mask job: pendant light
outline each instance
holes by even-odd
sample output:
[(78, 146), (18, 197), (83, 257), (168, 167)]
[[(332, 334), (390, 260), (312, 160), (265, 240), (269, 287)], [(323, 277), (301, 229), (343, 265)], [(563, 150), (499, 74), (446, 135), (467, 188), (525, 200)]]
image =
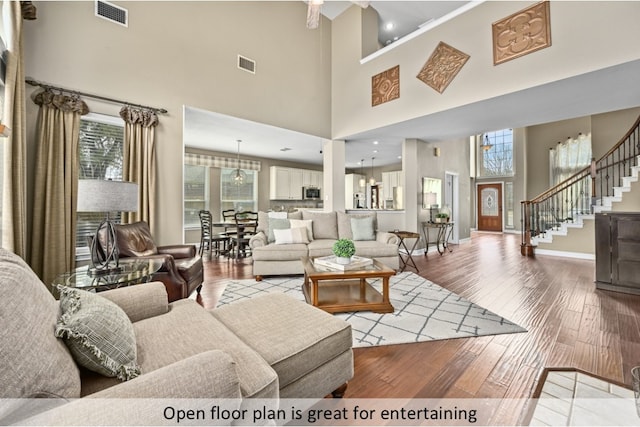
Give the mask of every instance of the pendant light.
[(364, 159), (361, 159), (360, 166), (361, 166), (360, 171), (361, 178), (359, 180), (359, 186), (360, 188), (364, 188), (366, 186), (366, 182), (364, 173), (363, 171)]
[(376, 182), (373, 172), (373, 166), (375, 157), (372, 157), (371, 176), (369, 179), (369, 184), (373, 186)]
[(237, 168), (231, 173), (231, 177), (234, 184), (239, 185), (243, 185), (246, 180), (246, 174), (240, 167), (240, 146), (241, 140), (237, 140), (238, 149), (237, 150)]
[(485, 134), (484, 137), (484, 144), (481, 146), (484, 151), (486, 151), (490, 150), (493, 146), (494, 145), (490, 144), (489, 139), (487, 134)]

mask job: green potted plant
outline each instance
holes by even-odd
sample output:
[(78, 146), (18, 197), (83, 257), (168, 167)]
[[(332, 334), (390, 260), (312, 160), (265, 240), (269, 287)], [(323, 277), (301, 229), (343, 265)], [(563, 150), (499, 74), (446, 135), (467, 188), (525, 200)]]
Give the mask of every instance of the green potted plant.
[(351, 261), (351, 257), (355, 254), (355, 246), (352, 240), (344, 238), (337, 240), (332, 247), (332, 251), (336, 257), (336, 262), (340, 264), (347, 264)]
[(448, 222), (449, 218), (449, 215), (446, 213), (444, 213), (440, 212), (442, 213), (437, 213), (435, 217), (435, 222), (440, 223)]

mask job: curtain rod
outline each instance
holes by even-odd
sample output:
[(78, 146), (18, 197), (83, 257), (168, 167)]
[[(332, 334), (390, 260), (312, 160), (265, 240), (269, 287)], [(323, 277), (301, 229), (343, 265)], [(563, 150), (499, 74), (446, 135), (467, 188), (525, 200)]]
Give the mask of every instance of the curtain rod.
[(116, 103), (123, 104), (146, 109), (159, 113), (164, 114), (168, 113), (167, 109), (161, 108), (156, 108), (115, 99), (74, 90), (67, 89), (51, 85), (28, 78), (24, 80), (29, 85), (41, 87), (45, 89), (51, 89), (96, 99)]

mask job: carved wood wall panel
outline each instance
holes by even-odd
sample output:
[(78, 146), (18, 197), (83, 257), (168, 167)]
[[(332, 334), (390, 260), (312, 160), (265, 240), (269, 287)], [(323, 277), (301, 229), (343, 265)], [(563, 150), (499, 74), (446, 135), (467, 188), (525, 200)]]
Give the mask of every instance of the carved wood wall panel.
[(470, 57), (470, 56), (441, 41), (426, 62), (416, 77), (440, 93), (442, 93), (455, 77)]
[(551, 46), (550, 21), (550, 9), (548, 1), (544, 1), (514, 14), (502, 20), (496, 22), (492, 24), (494, 65), (499, 64), (547, 47)]
[(392, 100), (400, 97), (399, 66), (399, 65), (396, 66), (376, 75), (372, 77), (372, 107)]

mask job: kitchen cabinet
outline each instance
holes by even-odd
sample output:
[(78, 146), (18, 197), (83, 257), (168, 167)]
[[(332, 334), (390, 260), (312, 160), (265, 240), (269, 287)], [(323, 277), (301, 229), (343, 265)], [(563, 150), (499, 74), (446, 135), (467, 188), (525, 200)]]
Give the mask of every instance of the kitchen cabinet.
[(321, 188), (323, 180), (323, 171), (306, 170), (302, 170), (303, 175), (302, 176), (302, 186), (307, 187), (314, 187)]
[(393, 200), (393, 187), (400, 187), (404, 186), (404, 176), (403, 171), (394, 171), (390, 172), (382, 172), (382, 200)]
[(596, 288), (601, 289), (626, 293), (640, 295), (640, 213), (609, 212), (596, 214), (595, 226), (596, 276)]
[(359, 186), (359, 182), (361, 178), (366, 179), (363, 175), (355, 174), (346, 174), (345, 177), (345, 209), (353, 209), (357, 207), (354, 204), (354, 193), (364, 193), (367, 189)]
[(283, 167), (273, 165), (270, 169), (270, 180), (269, 184), (270, 192), (270, 200), (302, 200), (302, 188), (305, 186), (312, 186), (321, 188), (322, 178), (322, 171), (317, 171)]

